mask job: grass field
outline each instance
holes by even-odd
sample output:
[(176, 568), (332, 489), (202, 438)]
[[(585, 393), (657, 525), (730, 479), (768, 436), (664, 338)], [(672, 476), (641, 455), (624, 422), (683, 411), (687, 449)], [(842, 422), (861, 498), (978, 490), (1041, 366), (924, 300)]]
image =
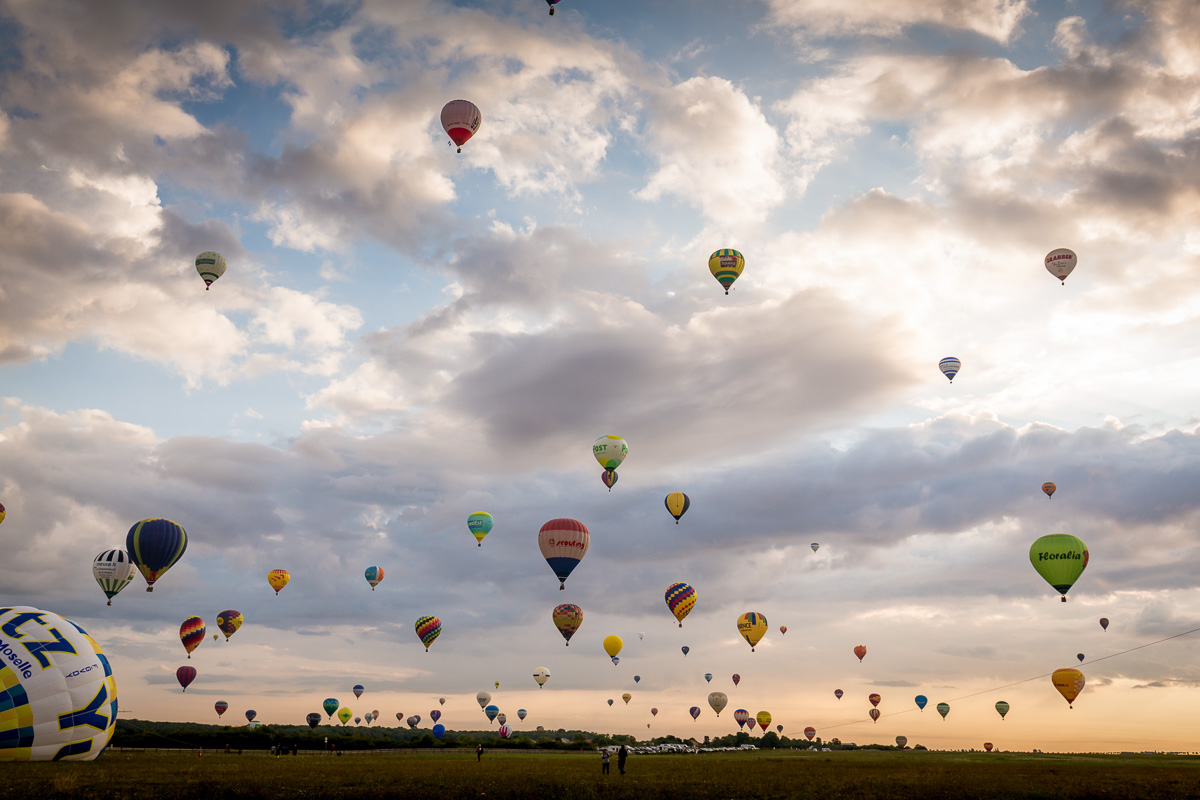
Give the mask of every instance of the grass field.
[(620, 777), (614, 757), (611, 775), (602, 776), (599, 754), (486, 752), (479, 764), (472, 753), (358, 753), (342, 757), (245, 755), (162, 753), (107, 753), (94, 762), (0, 763), (0, 797), (39, 800), (58, 797), (169, 800), (234, 796), (250, 798), (434, 798), (565, 798), (574, 799), (667, 798), (813, 798), (817, 800), (869, 800), (873, 798), (1051, 798), (1057, 800), (1092, 798), (1200, 798), (1200, 757), (890, 752), (797, 753), (780, 751), (718, 754), (629, 756), (628, 774)]

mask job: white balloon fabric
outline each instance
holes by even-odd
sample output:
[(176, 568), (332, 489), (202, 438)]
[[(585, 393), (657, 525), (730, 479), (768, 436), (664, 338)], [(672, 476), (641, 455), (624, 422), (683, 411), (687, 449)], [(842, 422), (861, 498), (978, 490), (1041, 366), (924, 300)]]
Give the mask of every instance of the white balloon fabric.
[(93, 576), (108, 598), (107, 605), (112, 606), (112, 598), (126, 587), (134, 578), (136, 570), (131, 558), (125, 550), (118, 548), (113, 548), (97, 555), (92, 564)]
[(104, 750), (113, 735), (117, 713), (117, 689), (110, 665), (98, 644), (78, 625), (56, 614), (26, 606), (0, 608), (0, 761), (93, 760)]

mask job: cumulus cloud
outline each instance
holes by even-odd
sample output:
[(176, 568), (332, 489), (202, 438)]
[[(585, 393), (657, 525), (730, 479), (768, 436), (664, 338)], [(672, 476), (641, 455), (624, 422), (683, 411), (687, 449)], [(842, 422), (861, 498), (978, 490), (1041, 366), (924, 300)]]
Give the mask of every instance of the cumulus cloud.
[(921, 25), (964, 30), (1005, 43), (1019, 34), (1021, 21), (1032, 12), (1028, 0), (899, 0), (870, 0), (866, 2), (842, 3), (835, 0), (768, 0), (770, 22), (795, 30), (802, 39), (836, 36), (897, 36), (908, 28)]

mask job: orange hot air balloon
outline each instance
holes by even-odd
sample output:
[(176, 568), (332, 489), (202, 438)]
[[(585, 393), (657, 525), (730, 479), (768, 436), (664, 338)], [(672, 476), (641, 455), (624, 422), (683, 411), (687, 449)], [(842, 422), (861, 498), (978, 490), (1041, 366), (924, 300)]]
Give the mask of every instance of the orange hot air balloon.
[(1041, 487), (1042, 491), (1049, 497), (1052, 498), (1053, 495), (1057, 488), (1055, 483), (1051, 482), (1044, 482)]
[(868, 698), (871, 703), (873, 707), (877, 707), (881, 700), (881, 696), (877, 693), (871, 693)]
[(780, 626), (779, 630), (781, 634), (786, 634), (787, 630), (788, 630), (787, 626)]
[(1072, 668), (1056, 669), (1052, 675), (1052, 681), (1054, 686), (1067, 701), (1070, 706), (1083, 689), (1085, 684), (1085, 676), (1080, 670)]
[(984, 744), (984, 748), (986, 752), (991, 752), (994, 746), (993, 743), (989, 742), (985, 742)]
[(862, 645), (858, 645), (853, 648), (853, 652), (858, 658), (860, 662), (862, 661), (867, 652), (867, 648)]

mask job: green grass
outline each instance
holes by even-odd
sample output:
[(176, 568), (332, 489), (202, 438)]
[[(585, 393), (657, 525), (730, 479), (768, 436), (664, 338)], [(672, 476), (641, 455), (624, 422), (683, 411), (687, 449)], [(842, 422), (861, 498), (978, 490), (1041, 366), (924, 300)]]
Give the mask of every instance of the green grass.
[(686, 755), (630, 755), (627, 776), (619, 776), (614, 757), (611, 776), (601, 775), (599, 754), (487, 752), (479, 764), (472, 753), (413, 751), (397, 753), (354, 753), (339, 757), (309, 755), (274, 758), (260, 752), (229, 756), (217, 753), (107, 753), (94, 762), (0, 763), (0, 796), (45, 800), (59, 797), (134, 800), (211, 800), (228, 795), (249, 798), (351, 798), (358, 800), (392, 797), (483, 798), (653, 799), (758, 798), (812, 798), (816, 800), (871, 800), (877, 798), (1011, 799), (1177, 798), (1198, 796), (1200, 758), (1180, 756), (1135, 756), (890, 752), (805, 753), (782, 751)]

